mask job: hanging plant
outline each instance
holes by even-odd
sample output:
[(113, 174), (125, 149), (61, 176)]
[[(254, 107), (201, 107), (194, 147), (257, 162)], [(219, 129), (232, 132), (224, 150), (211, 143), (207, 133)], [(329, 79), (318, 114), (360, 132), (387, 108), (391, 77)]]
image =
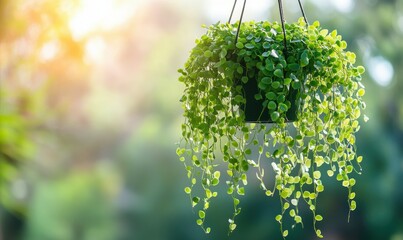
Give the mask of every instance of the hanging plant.
[[(362, 157), (356, 154), (355, 134), (360, 128), (358, 120), (365, 105), (361, 97), (366, 93), (360, 79), (365, 69), (361, 66), (355, 66), (355, 54), (346, 50), (347, 44), (337, 32), (324, 29), (316, 22), (308, 26), (302, 17), (298, 22), (284, 25), (285, 35), (281, 23), (273, 22), (218, 23), (207, 27), (207, 33), (198, 39), (178, 79), (186, 86), (181, 101), (183, 106), (185, 121), (182, 125), (182, 140), (177, 152), (186, 169), (190, 184), (185, 190), (198, 214), (197, 222), (208, 234), (211, 229), (206, 226), (206, 214), (212, 199), (218, 196), (217, 186), (223, 177), (227, 186), (227, 193), (233, 198), (234, 212), (229, 221), (229, 232), (236, 228), (235, 217), (241, 212), (239, 196), (245, 195), (248, 175), (256, 175), (262, 189), (268, 197), (278, 196), (282, 207), (275, 219), (279, 222), (282, 235), (287, 237), (289, 226), (283, 225), (283, 219), (288, 216), (294, 221), (293, 226), (303, 222), (299, 210), (300, 204), (306, 204), (312, 212), (314, 229), (318, 237), (323, 237), (316, 224), (324, 218), (316, 209), (318, 195), (326, 189), (321, 179), (324, 174), (337, 179), (348, 191), (347, 197), (349, 210), (354, 211), (356, 207), (354, 190), (355, 180), (351, 175), (352, 171), (360, 174)], [(275, 174), (275, 183), (267, 183), (267, 174)], [(267, 165), (272, 169), (272, 173), (267, 173)]]

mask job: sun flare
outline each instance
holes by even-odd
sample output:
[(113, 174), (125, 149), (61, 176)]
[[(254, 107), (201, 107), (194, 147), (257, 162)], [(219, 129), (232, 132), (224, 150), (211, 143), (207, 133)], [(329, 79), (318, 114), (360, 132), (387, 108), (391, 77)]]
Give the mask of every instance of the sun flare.
[(133, 15), (135, 8), (137, 4), (135, 2), (126, 0), (127, 1), (107, 0), (81, 0), (78, 7), (77, 11), (73, 13), (69, 21), (69, 27), (75, 39), (80, 39), (95, 31), (105, 31), (110, 30), (124, 23)]

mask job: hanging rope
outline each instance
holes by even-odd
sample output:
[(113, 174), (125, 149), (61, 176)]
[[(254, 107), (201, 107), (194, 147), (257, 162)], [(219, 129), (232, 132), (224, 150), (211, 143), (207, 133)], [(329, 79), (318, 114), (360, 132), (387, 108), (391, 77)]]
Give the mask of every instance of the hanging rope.
[(282, 0), (278, 0), (279, 10), (280, 14), (281, 22), (283, 33), (283, 37), (284, 37), (283, 41), (284, 45), (284, 54), (286, 58), (287, 55), (287, 44), (286, 35), (285, 22), (283, 10), (282, 4)]
[[(279, 8), (281, 22), (283, 33), (284, 38), (283, 41), (284, 45), (284, 49), (285, 57), (287, 54), (287, 41), (286, 36), (285, 21), (282, 3), (282, 0), (278, 0), (278, 4)], [(243, 8), (242, 9), (240, 18), (236, 34), (235, 43), (236, 44), (238, 40), (240, 29), (246, 4), (246, 0), (244, 0)], [(309, 23), (305, 14), (305, 13), (301, 0), (298, 0), (299, 6), (303, 17), (306, 24), (309, 25)], [(231, 22), (235, 7), (236, 7), (237, 1), (238, 0), (235, 0), (232, 8), (230, 16), (228, 22), (229, 23)]]
[(229, 18), (228, 23), (230, 23), (232, 18), (235, 7), (237, 3), (237, 0), (235, 0), (234, 5), (233, 5), (231, 13)]
[[(246, 4), (246, 0), (244, 0), (243, 8), (242, 9), (240, 18), (236, 34), (235, 43), (236, 44), (238, 40), (240, 29), (242, 21), (245, 8)], [(233, 15), (233, 13), (237, 3), (237, 0), (235, 0), (234, 5), (233, 5), (231, 13), (229, 18), (228, 23), (230, 23)]]
[(306, 24), (309, 25), (309, 23), (305, 14), (305, 13), (304, 9), (300, 0), (298, 0), (298, 1), (302, 15)]
[(240, 18), (238, 26), (235, 40), (235, 44), (236, 44), (238, 39), (241, 25), (242, 21), (245, 8), (246, 2), (246, 0), (244, 0), (244, 2)]

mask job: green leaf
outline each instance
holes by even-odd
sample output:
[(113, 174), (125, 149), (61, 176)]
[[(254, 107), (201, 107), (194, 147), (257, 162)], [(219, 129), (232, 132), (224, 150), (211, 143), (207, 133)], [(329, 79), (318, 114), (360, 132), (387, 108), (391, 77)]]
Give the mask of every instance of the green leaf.
[(239, 103), (243, 103), (244, 101), (244, 97), (240, 95), (236, 95), (234, 99), (235, 99), (235, 102)]
[(305, 50), (301, 55), (300, 61), (301, 67), (304, 67), (308, 65), (309, 63), (309, 59), (307, 50)]
[(240, 195), (245, 195), (245, 191), (244, 187), (240, 187), (239, 189), (238, 187), (237, 193)]
[(209, 50), (208, 50), (204, 52), (204, 56), (208, 58), (209, 58), (214, 54)]
[[(324, 160), (323, 156), (319, 156), (315, 157), (315, 162), (318, 167), (322, 166), (324, 162)], [(319, 148), (318, 146), (317, 150)]]
[(244, 46), (244, 44), (240, 42), (237, 42), (236, 45), (237, 48), (242, 49)]
[(292, 64), (288, 64), (288, 69), (292, 71), (296, 71), (299, 70), (300, 65), (296, 63), (290, 63)]
[(201, 199), (197, 197), (193, 197), (192, 200), (192, 207), (196, 206), (199, 202), (200, 200)]
[(365, 72), (365, 68), (362, 66), (358, 66), (357, 69), (360, 74), (363, 74)]
[(278, 120), (280, 116), (279, 112), (275, 111), (270, 114), (271, 120), (275, 122), (276, 121)]
[(260, 100), (264, 98), (263, 97), (259, 92), (259, 94), (255, 94), (254, 97), (256, 100)]
[[(241, 178), (244, 185), (247, 185), (247, 176), (244, 172), (244, 174), (242, 174)], [(248, 162), (249, 164), (249, 161)]]
[(270, 84), (271, 80), (269, 77), (263, 77), (261, 80), (261, 82), (266, 84)]
[(269, 49), (271, 45), (270, 44), (269, 42), (264, 42), (263, 45), (264, 50), (265, 49)]
[(243, 161), (241, 165), (243, 171), (247, 172), (249, 168), (248, 162), (247, 161)]
[(211, 181), (211, 183), (213, 186), (217, 186), (219, 183), (219, 179), (215, 178)]
[(284, 188), (281, 192), (280, 194), (283, 199), (284, 197), (284, 199), (289, 197), (292, 193), (292, 190), (289, 188)]
[[(227, 194), (231, 195), (232, 193), (233, 195), (233, 188), (231, 187), (230, 186), (227, 190)], [(232, 176), (232, 172), (231, 171), (231, 175), (229, 171), (228, 173), (227, 171), (228, 175)]]
[(205, 212), (203, 210), (199, 210), (199, 215), (200, 219), (204, 219), (205, 217)]
[(232, 222), (229, 226), (230, 230), (233, 231), (235, 230), (237, 225), (233, 223)]
[(191, 192), (191, 188), (189, 187), (185, 187), (184, 191), (186, 192), (184, 193), (190, 194)]
[(316, 188), (317, 192), (323, 192), (324, 190), (324, 185), (318, 185)]
[(274, 69), (274, 64), (271, 60), (267, 61), (266, 59), (266, 62), (265, 69), (269, 71), (273, 71)]
[(316, 194), (314, 193), (310, 193), (309, 195), (309, 199), (313, 200), (314, 199), (316, 198)]
[(269, 93), (265, 93), (267, 94), (265, 95), (267, 99), (272, 100), (276, 99), (276, 93), (272, 92), (267, 92)]
[(273, 101), (269, 101), (268, 105), (268, 109), (274, 110), (275, 109), (276, 109), (277, 106), (275, 102)]
[(281, 85), (279, 81), (275, 81), (274, 82), (273, 81), (271, 85), (274, 89), (278, 89)]
[(296, 89), (296, 90), (301, 88), (301, 84), (299, 80), (294, 80), (291, 85), (292, 85), (292, 88), (295, 89)]
[(285, 102), (286, 98), (286, 96), (282, 93), (278, 93), (280, 94), (277, 98), (278, 103), (282, 103)]
[(315, 218), (316, 221), (322, 221), (323, 219), (324, 218), (320, 215), (316, 215)]
[(321, 230), (317, 229), (319, 230), (316, 230), (316, 233), (317, 237), (322, 238), (323, 238), (323, 235), (321, 234)]
[(211, 198), (213, 195), (211, 191), (212, 190), (207, 189), (205, 190), (206, 196), (207, 198)]
[(252, 49), (256, 46), (252, 45), (254, 44), (249, 43), (245, 44), (245, 47), (248, 49)]
[(285, 75), (283, 75), (283, 71), (281, 69), (277, 69), (274, 71), (274, 75), (280, 78), (281, 78)]
[(361, 97), (365, 95), (365, 89), (362, 89), (362, 88), (358, 90), (357, 94), (360, 98)]
[(222, 58), (226, 58), (225, 57), (227, 54), (227, 50), (226, 49), (222, 49), (220, 53), (220, 57)]
[(353, 211), (356, 209), (356, 201), (352, 200), (350, 204), (350, 210)]
[(234, 203), (234, 206), (238, 206), (240, 202), (240, 200), (236, 198), (233, 199)]
[(288, 106), (286, 104), (282, 103), (280, 103), (278, 109), (279, 107), (279, 111), (282, 112), (287, 112), (288, 110)]

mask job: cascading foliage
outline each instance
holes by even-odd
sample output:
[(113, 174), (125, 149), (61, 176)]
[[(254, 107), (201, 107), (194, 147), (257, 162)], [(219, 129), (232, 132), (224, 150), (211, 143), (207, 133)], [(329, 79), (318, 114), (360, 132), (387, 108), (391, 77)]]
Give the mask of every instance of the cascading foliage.
[[(246, 194), (247, 177), (255, 174), (265, 194), (270, 197), (278, 196), (282, 206), (275, 218), (279, 223), (283, 238), (288, 235), (289, 226), (283, 223), (285, 217), (291, 218), (295, 225), (304, 223), (299, 211), (299, 205), (306, 204), (312, 212), (314, 229), (318, 237), (322, 235), (316, 224), (324, 218), (316, 209), (318, 195), (326, 189), (321, 179), (326, 174), (330, 177), (335, 177), (347, 190), (348, 207), (351, 212), (356, 208), (354, 187), (356, 180), (351, 176), (353, 172), (360, 173), (362, 157), (357, 155), (355, 144), (355, 134), (360, 127), (361, 110), (366, 107), (362, 97), (365, 93), (361, 77), (365, 70), (362, 66), (355, 66), (355, 54), (346, 50), (347, 44), (337, 32), (321, 28), (318, 21), (308, 27), (301, 18), (297, 23), (286, 24), (286, 35), (287, 51), (285, 51), (281, 25), (276, 22), (248, 22), (242, 23), (238, 41), (234, 42), (237, 24), (225, 24), (219, 23), (209, 26), (206, 34), (197, 40), (183, 69), (179, 69), (179, 81), (186, 85), (181, 100), (185, 120), (182, 126), (182, 138), (177, 153), (185, 166), (190, 183), (185, 189), (190, 198), (192, 207), (198, 210), (197, 222), (208, 234), (211, 229), (205, 225), (207, 211), (213, 198), (218, 197), (217, 186), (223, 177), (227, 185), (227, 192), (233, 199), (234, 211), (229, 220), (229, 231), (236, 229), (235, 218), (241, 211), (239, 196)], [(259, 91), (254, 95), (255, 99), (262, 100), (263, 107), (267, 108), (273, 124), (250, 124), (245, 122), (244, 107), (246, 102), (243, 84), (249, 81), (256, 83)], [(298, 120), (292, 123), (287, 123), (286, 113), (293, 103), (298, 105)], [(291, 102), (288, 98), (290, 91), (297, 91), (297, 102)], [(267, 181), (270, 174), (275, 176), (274, 183)]]

